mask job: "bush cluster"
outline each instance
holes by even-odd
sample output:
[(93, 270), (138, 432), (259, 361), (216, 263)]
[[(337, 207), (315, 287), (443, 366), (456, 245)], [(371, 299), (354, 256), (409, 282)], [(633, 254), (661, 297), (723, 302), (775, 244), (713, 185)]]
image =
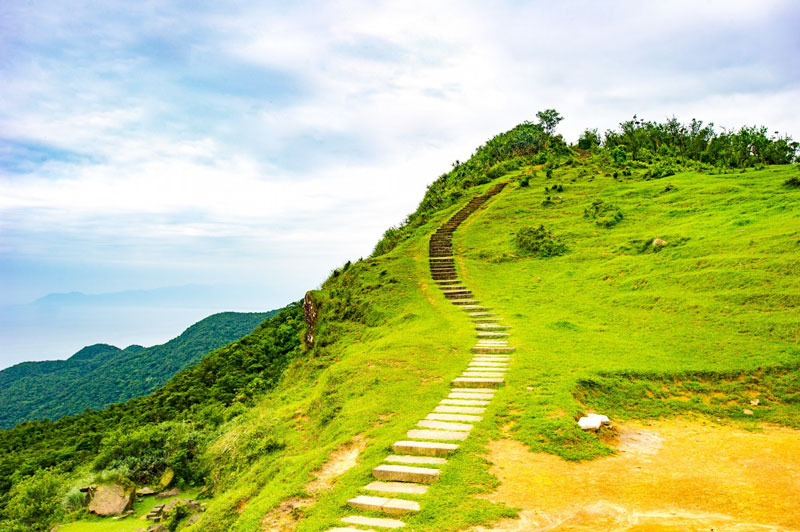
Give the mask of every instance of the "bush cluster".
[(611, 227), (620, 222), (623, 218), (623, 214), (620, 208), (616, 205), (610, 204), (598, 199), (593, 201), (590, 205), (585, 208), (584, 213), (584, 217), (593, 220), (598, 226), (605, 227)]
[(543, 257), (541, 258), (556, 256), (564, 254), (567, 250), (566, 244), (560, 239), (554, 235), (541, 224), (538, 228), (534, 227), (527, 227), (518, 231), (514, 239), (514, 244), (519, 253), (523, 255)]

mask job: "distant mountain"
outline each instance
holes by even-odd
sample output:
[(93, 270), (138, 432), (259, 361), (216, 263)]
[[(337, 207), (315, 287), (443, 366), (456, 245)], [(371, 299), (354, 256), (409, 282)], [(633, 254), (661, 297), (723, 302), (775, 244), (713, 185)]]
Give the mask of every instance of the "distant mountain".
[(134, 344), (124, 349), (105, 344), (97, 344), (85, 347), (66, 360), (35, 362), (24, 362), (0, 371), (0, 428), (7, 429), (25, 420), (48, 419), (53, 420), (89, 409), (101, 409), (109, 405), (147, 394), (159, 388), (180, 370), (195, 363), (209, 352), (248, 334), (276, 311), (264, 313), (219, 313), (204, 319), (185, 330), (181, 335), (166, 343), (148, 348)]

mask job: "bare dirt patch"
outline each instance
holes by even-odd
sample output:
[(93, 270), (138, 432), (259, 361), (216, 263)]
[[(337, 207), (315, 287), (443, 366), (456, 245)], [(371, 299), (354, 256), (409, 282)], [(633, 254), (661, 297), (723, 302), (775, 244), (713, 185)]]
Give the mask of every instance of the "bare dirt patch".
[(266, 532), (291, 532), (295, 530), (297, 523), (303, 515), (303, 509), (315, 503), (324, 492), (332, 488), (335, 481), (338, 477), (356, 465), (360, 454), (366, 447), (366, 439), (359, 435), (354, 438), (350, 443), (331, 453), (328, 459), (322, 467), (313, 473), (315, 478), (306, 485), (306, 491), (311, 496), (303, 498), (295, 497), (283, 501), (266, 515), (261, 522), (261, 531)]
[(501, 440), (490, 443), (491, 471), (502, 483), (488, 498), (522, 509), (520, 519), (500, 522), (493, 530), (515, 531), (698, 532), (721, 531), (754, 532), (800, 530), (800, 431), (768, 425), (758, 432), (750, 432), (734, 427), (683, 420), (669, 420), (645, 424), (631, 423), (617, 426), (616, 455), (583, 463), (569, 462), (552, 455), (530, 452), (526, 446), (513, 440)]

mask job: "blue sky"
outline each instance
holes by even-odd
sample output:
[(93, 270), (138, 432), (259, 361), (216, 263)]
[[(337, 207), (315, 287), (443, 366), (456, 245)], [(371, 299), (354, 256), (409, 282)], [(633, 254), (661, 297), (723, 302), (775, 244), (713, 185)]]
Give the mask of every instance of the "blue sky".
[[(250, 286), (251, 298), (209, 301), (208, 309), (271, 309), (302, 296), (338, 264), (367, 255), (382, 232), (414, 209), (429, 182), (488, 138), (552, 106), (566, 117), (558, 129), (573, 141), (584, 127), (610, 128), (635, 114), (651, 119), (696, 117), (728, 128), (760, 123), (780, 132), (800, 135), (800, 4), (792, 1), (562, 2), (80, 2), (8, 0), (0, 8), (0, 306), (28, 303), (51, 292), (99, 293), (189, 284)], [(0, 332), (0, 366), (26, 343), (12, 322)], [(63, 346), (55, 339), (34, 358), (68, 355), (82, 340)], [(101, 329), (86, 323), (85, 344), (100, 340)], [(162, 332), (140, 342), (164, 340)]]

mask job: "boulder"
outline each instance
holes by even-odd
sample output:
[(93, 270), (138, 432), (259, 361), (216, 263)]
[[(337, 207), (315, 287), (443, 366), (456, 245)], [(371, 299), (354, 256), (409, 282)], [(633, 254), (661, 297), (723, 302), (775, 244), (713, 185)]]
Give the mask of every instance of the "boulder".
[(135, 492), (134, 488), (128, 488), (115, 484), (110, 485), (101, 485), (91, 492), (91, 498), (88, 505), (88, 511), (97, 515), (104, 516), (112, 516), (122, 514), (133, 507)]
[(173, 488), (173, 489), (161, 492), (156, 495), (157, 500), (158, 499), (163, 499), (172, 497), (177, 496), (180, 492), (177, 488)]
[(660, 238), (655, 238), (652, 243), (653, 248), (656, 250), (660, 249), (667, 245), (666, 241)]
[(172, 482), (174, 478), (174, 471), (171, 469), (166, 469), (162, 475), (158, 487), (162, 490), (168, 487)]
[(591, 413), (583, 417), (582, 417), (577, 421), (582, 430), (589, 431), (594, 431), (598, 430), (603, 425), (610, 425), (610, 420), (607, 416)]
[(137, 496), (147, 496), (154, 495), (156, 492), (152, 489), (148, 487), (144, 487), (137, 490)]

